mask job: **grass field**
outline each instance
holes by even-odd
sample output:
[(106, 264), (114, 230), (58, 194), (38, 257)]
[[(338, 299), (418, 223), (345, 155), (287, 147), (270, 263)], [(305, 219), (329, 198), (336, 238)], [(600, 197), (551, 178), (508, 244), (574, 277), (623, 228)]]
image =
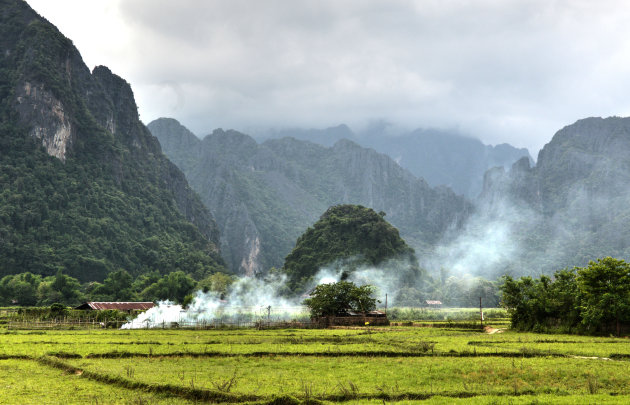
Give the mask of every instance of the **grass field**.
[[(630, 340), (622, 338), (551, 335), (512, 332), (492, 333), (470, 328), (470, 322), (437, 322), (434, 327), (420, 327), (420, 321), (411, 325), (378, 328), (253, 330), (249, 329), (199, 330), (80, 330), (72, 331), (0, 330), (0, 403), (33, 404), (111, 403), (134, 404), (175, 403), (335, 403), (356, 404), (411, 403), (514, 404), (567, 403), (571, 404), (630, 403)], [(505, 326), (499, 319), (494, 326)]]

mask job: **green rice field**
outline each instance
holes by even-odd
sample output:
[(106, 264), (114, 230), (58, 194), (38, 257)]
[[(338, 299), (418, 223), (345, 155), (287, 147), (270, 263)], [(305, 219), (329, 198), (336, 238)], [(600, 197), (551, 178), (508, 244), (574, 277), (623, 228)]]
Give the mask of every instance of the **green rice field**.
[(400, 326), (323, 329), (110, 330), (22, 330), (0, 329), (0, 404), (158, 404), (203, 403), (295, 404), (304, 403), (384, 404), (539, 404), (552, 403), (571, 404), (630, 403), (630, 340), (623, 338), (536, 334), (511, 332), (500, 318), (483, 331), (470, 321), (402, 322)]

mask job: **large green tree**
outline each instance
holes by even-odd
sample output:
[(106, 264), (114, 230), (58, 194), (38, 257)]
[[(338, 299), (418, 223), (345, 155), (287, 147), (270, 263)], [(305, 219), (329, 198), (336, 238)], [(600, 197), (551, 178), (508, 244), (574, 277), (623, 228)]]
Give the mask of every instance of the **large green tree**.
[(309, 308), (312, 317), (331, 316), (345, 315), (348, 311), (359, 312), (367, 312), (375, 309), (377, 300), (371, 296), (375, 291), (374, 287), (370, 285), (356, 286), (353, 282), (341, 281), (336, 283), (320, 284), (310, 293), (310, 298), (305, 299), (303, 303)]
[(622, 322), (630, 322), (630, 265), (623, 260), (606, 257), (589, 263), (589, 266), (578, 270), (578, 285), (583, 298), (581, 308), (583, 323), (589, 330), (608, 329), (610, 324), (614, 324), (618, 336), (620, 334)]
[(142, 299), (150, 301), (169, 300), (173, 300), (180, 303), (183, 303), (186, 296), (192, 293), (198, 283), (195, 280), (185, 273), (181, 271), (177, 271), (168, 274), (146, 288), (140, 293)]

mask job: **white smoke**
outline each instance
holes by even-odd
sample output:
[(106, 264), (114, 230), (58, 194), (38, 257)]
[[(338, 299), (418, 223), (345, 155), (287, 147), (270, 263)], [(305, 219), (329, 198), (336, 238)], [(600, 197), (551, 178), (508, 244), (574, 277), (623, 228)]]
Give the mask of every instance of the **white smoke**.
[(431, 257), (424, 260), (423, 265), (435, 274), (441, 269), (445, 269), (461, 278), (467, 278), (479, 276), (492, 277), (506, 267), (517, 258), (521, 249), (519, 239), (516, 234), (523, 229), (524, 223), (529, 223), (534, 214), (521, 207), (517, 207), (504, 201), (502, 201), (485, 212), (474, 215), (456, 235), (445, 241), (437, 247)]
[[(407, 286), (408, 281), (405, 280), (405, 276), (409, 275), (412, 264), (406, 259), (393, 259), (376, 266), (365, 265), (356, 267), (343, 264), (337, 263), (321, 268), (313, 278), (313, 283), (309, 286), (309, 290), (320, 284), (336, 283), (343, 280), (351, 282), (358, 286), (369, 285), (375, 287), (374, 297), (383, 305), (387, 302), (389, 305), (394, 304), (396, 294), (401, 287)], [(345, 259), (344, 262), (352, 262), (352, 260)]]
[(265, 280), (254, 278), (243, 277), (233, 283), (225, 299), (221, 299), (220, 295), (214, 292), (197, 291), (191, 303), (185, 308), (170, 301), (162, 301), (156, 306), (141, 314), (133, 320), (123, 325), (121, 329), (154, 328), (180, 326), (193, 326), (217, 324), (244, 325), (262, 321), (279, 321), (302, 320), (308, 318), (308, 310), (300, 304), (304, 298), (287, 299), (280, 293), (285, 284), (285, 277), (277, 276)]

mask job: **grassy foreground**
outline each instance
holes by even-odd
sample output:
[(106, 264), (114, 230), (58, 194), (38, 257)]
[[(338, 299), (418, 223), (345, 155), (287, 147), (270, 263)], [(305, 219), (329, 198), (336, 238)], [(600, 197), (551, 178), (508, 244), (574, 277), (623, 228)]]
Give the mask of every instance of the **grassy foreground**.
[(158, 403), (267, 403), (282, 404), (305, 403), (427, 403), (498, 404), (564, 403), (572, 404), (630, 403), (630, 343), (627, 339), (511, 332), (492, 333), (450, 325), (449, 329), (438, 327), (396, 326), (384, 328), (370, 328), (311, 330), (136, 330), (26, 331), (0, 330), (0, 403), (15, 404), (41, 403), (50, 404), (95, 403), (149, 404)]

